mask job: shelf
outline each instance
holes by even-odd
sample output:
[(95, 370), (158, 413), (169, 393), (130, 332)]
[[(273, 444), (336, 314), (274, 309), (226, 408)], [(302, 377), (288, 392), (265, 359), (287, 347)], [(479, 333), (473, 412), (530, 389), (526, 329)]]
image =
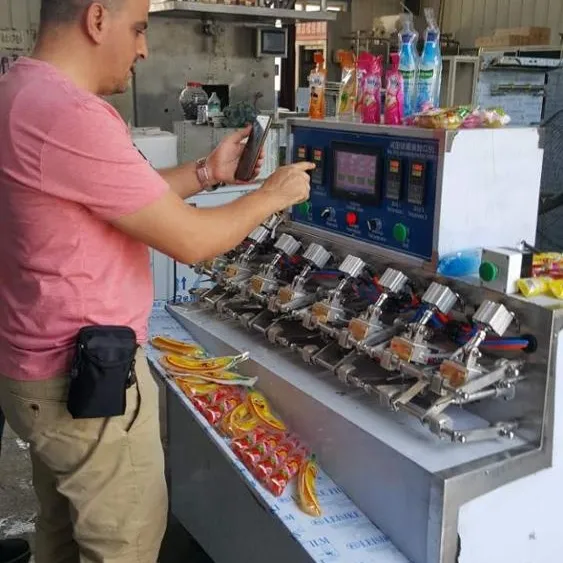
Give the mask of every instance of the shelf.
[(151, 2), (150, 13), (155, 16), (160, 16), (184, 18), (200, 18), (205, 17), (226, 20), (262, 21), (271, 23), (277, 19), (287, 23), (303, 21), (336, 21), (337, 12), (311, 12), (286, 9), (271, 9), (263, 7), (250, 7), (239, 5), (232, 5), (187, 1)]

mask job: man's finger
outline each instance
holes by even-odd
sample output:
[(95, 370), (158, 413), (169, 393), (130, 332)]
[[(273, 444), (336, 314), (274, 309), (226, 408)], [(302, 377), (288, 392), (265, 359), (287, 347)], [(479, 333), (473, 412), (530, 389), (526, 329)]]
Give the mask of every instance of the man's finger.
[(292, 166), (300, 170), (306, 171), (315, 169), (316, 167), (315, 163), (303, 161), (301, 162), (295, 163), (290, 166)]

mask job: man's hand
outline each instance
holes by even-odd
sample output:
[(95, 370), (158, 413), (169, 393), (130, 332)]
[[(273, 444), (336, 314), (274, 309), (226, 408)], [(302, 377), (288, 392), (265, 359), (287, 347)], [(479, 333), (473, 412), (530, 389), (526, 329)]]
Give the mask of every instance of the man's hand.
[[(221, 182), (228, 184), (241, 184), (235, 178), (235, 173), (245, 145), (243, 141), (248, 138), (252, 130), (252, 125), (247, 127), (224, 138), (210, 155), (207, 160), (207, 164), (213, 184)], [(264, 151), (262, 151), (250, 182), (256, 178), (259, 174), (264, 161)]]
[(259, 192), (266, 194), (275, 201), (279, 212), (287, 208), (305, 201), (309, 198), (310, 188), (310, 178), (306, 171), (315, 169), (315, 164), (308, 162), (301, 162), (289, 165), (280, 168), (266, 180)]

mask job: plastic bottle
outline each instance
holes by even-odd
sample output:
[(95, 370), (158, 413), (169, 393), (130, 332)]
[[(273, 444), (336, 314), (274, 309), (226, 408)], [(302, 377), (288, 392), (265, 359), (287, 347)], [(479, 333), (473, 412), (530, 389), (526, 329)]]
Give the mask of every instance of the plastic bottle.
[(416, 113), (421, 112), (431, 108), (435, 108), (439, 107), (440, 99), (440, 92), (442, 68), (442, 59), (440, 41), (440, 31), (437, 25), (433, 9), (428, 7), (425, 11), (427, 26), (425, 33), (425, 41), (420, 61), (417, 80), (416, 109)]
[(390, 56), (391, 62), (391, 66), (386, 75), (386, 89), (384, 115), (384, 123), (390, 125), (401, 125), (403, 121), (404, 111), (404, 91), (403, 78), (399, 70), (399, 53), (392, 53)]
[(445, 255), (438, 262), (437, 272), (442, 275), (450, 277), (461, 277), (473, 275), (478, 273), (481, 262), (482, 249), (479, 248), (475, 249), (468, 249)]
[(221, 103), (219, 98), (216, 92), (213, 92), (207, 104), (208, 114), (208, 118), (211, 119), (220, 115), (221, 111)]
[(324, 119), (325, 115), (325, 97), (326, 75), (326, 70), (324, 66), (324, 57), (322, 52), (316, 52), (314, 55), (315, 68), (311, 72), (309, 76), (310, 94), (309, 117), (313, 119)]
[(403, 78), (404, 100), (404, 116), (407, 117), (411, 115), (415, 112), (416, 96), (416, 87), (419, 62), (416, 47), (418, 35), (414, 28), (412, 17), (410, 14), (405, 14), (402, 19), (403, 25), (399, 33), (400, 45), (400, 51), (399, 70)]

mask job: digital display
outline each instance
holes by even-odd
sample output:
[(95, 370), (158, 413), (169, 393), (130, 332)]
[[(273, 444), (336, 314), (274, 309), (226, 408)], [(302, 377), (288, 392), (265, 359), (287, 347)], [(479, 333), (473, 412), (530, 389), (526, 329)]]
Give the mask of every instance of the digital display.
[(300, 161), (306, 161), (307, 159), (307, 147), (305, 146), (299, 146), (297, 149), (297, 160)]
[(311, 179), (312, 183), (320, 185), (324, 184), (324, 150), (317, 148), (313, 148), (312, 153), (312, 158), (313, 162), (317, 167), (312, 171), (311, 175)]
[(386, 195), (386, 197), (391, 200), (398, 201), (401, 199), (402, 185), (402, 162), (398, 159), (392, 158), (387, 161)]
[(376, 195), (377, 186), (376, 184), (378, 164), (378, 155), (374, 154), (363, 154), (336, 150), (334, 154), (335, 158), (335, 167), (334, 188), (339, 191), (349, 193), (372, 196)]
[(426, 165), (424, 162), (412, 162), (410, 166), (409, 174), (408, 197), (408, 202), (415, 205), (424, 205), (425, 195), (425, 187)]

